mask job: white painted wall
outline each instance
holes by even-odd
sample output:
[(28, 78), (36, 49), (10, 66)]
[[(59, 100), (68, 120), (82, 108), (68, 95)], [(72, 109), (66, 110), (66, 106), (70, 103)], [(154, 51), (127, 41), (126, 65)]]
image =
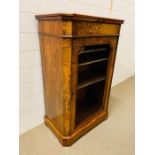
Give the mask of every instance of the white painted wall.
[(112, 85), (115, 85), (134, 75), (134, 0), (56, 0), (39, 0), (35, 1), (31, 0), (21, 0), (20, 3), (20, 66), (20, 70), (19, 68), (20, 76), (20, 134), (25, 132), (43, 122), (44, 110), (44, 105), (43, 86), (42, 79), (41, 64), (39, 47), (39, 43), (37, 31), (37, 22), (35, 19), (35, 14), (40, 14), (61, 12), (68, 13), (78, 13), (92, 15), (96, 16), (111, 17), (115, 18), (124, 19), (126, 23), (122, 27), (117, 56), (116, 63)]

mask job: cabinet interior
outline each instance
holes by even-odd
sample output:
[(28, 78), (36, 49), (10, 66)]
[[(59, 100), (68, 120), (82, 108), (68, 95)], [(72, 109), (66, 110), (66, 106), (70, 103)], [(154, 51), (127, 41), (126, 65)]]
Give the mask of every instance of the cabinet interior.
[(76, 126), (77, 126), (86, 119), (90, 116), (101, 110), (104, 105), (103, 100), (104, 90), (106, 78), (107, 69), (110, 51), (110, 46), (107, 44), (103, 45), (97, 45), (85, 46), (81, 52), (79, 53), (78, 60), (78, 80), (77, 93), (76, 112), (76, 118), (75, 122)]

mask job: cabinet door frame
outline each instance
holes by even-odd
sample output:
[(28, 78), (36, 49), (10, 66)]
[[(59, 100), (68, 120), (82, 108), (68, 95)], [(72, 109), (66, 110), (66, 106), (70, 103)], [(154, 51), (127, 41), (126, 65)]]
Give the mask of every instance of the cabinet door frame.
[(70, 121), (71, 119), (71, 133), (72, 133), (77, 129), (86, 124), (87, 121), (88, 123), (88, 119), (91, 120), (96, 115), (92, 115), (92, 117), (87, 117), (89, 118), (85, 120), (81, 123), (77, 127), (75, 123), (76, 119), (76, 107), (77, 95), (77, 91), (78, 71), (78, 57), (79, 53), (83, 50), (84, 46), (95, 45), (111, 44), (110, 45), (110, 53), (108, 62), (106, 80), (105, 84), (105, 88), (103, 98), (103, 102), (101, 110), (97, 114), (103, 113), (104, 112), (108, 112), (108, 104), (110, 91), (113, 74), (115, 62), (117, 48), (118, 38), (120, 37), (116, 36), (111, 36), (113, 37), (100, 37), (82, 38), (73, 38), (72, 43), (72, 47), (71, 66), (71, 116)]

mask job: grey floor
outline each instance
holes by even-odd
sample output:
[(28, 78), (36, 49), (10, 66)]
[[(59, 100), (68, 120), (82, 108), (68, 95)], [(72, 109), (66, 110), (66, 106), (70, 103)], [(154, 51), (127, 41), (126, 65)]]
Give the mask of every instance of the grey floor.
[(134, 155), (134, 77), (133, 77), (112, 88), (110, 99), (109, 108), (109, 116), (107, 120), (101, 123), (81, 138), (75, 143), (70, 147), (62, 147), (51, 131), (43, 124), (42, 124), (35, 128), (27, 132), (20, 136), (20, 155)]

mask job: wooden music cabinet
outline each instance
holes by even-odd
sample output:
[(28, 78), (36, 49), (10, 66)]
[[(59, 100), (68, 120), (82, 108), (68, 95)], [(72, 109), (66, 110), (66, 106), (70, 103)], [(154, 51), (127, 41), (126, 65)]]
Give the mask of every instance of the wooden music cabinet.
[(106, 119), (108, 115), (108, 104), (109, 96), (115, 61), (117, 45), (118, 43), (120, 28), (123, 20), (112, 19), (74, 14), (49, 14), (45, 15), (35, 15), (39, 23), (39, 33), (41, 53), (45, 101), (45, 109), (46, 113), (45, 118), (45, 123), (55, 134), (63, 146), (69, 146), (80, 137), (102, 121)]

